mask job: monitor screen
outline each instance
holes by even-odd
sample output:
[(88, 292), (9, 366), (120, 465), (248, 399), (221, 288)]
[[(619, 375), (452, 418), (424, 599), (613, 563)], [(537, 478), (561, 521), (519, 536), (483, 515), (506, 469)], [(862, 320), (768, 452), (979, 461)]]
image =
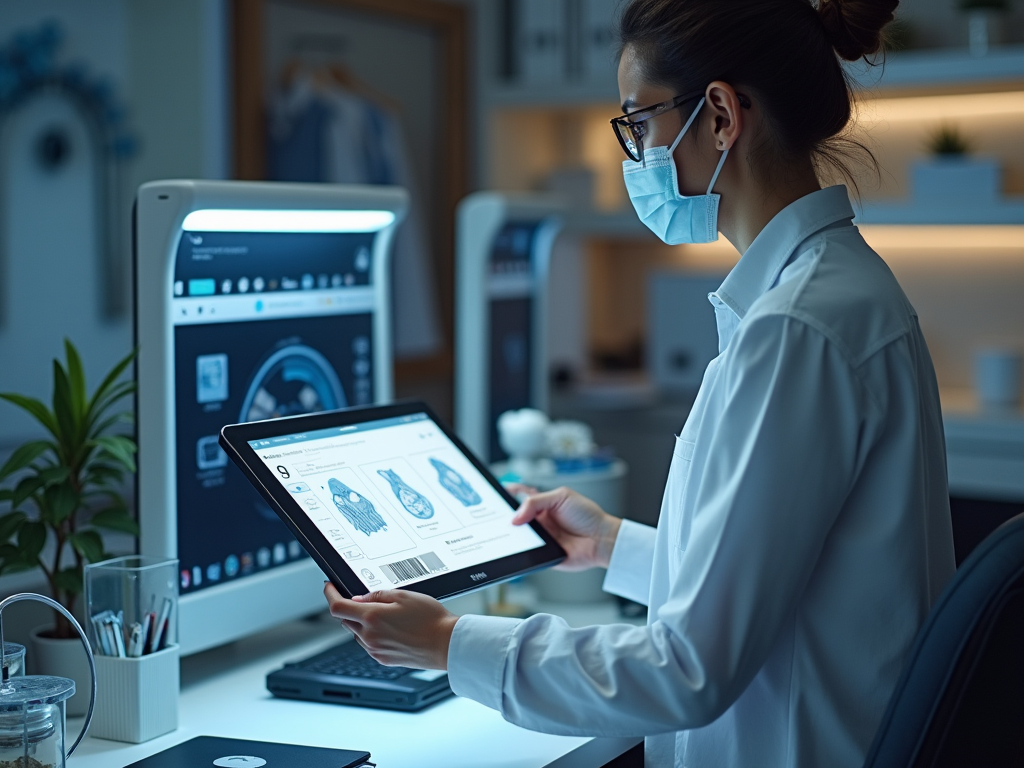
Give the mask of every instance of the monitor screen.
[(545, 541), (528, 526), (512, 526), (512, 507), (425, 412), (352, 425), (249, 441), (250, 446), (369, 590), (406, 586), (444, 572), (461, 570), (543, 546)]
[(535, 400), (532, 383), (535, 283), (534, 246), (537, 233), (544, 221), (508, 222), (496, 235), (491, 252), (487, 279), (490, 321), (489, 367), (490, 397), (488, 460), (493, 463), (508, 457), (499, 445), (496, 420), (505, 411), (533, 406)]
[(183, 231), (178, 244), (172, 288), (173, 342), (177, 476), (177, 546), (183, 595), (308, 557), (293, 537), (218, 445), (218, 433), (224, 425), (370, 403), (373, 399), (372, 331), (374, 303), (371, 262), (374, 233), (248, 233)]

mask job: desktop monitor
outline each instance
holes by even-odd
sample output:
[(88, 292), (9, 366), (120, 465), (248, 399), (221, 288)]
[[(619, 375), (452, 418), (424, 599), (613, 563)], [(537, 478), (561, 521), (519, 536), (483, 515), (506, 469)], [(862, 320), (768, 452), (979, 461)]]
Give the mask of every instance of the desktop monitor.
[(393, 395), (388, 265), (392, 236), (407, 207), (407, 194), (399, 188), (238, 182), (164, 181), (144, 184), (138, 192), (134, 216), (135, 336), (139, 351), (137, 366), (138, 499), (141, 554), (178, 558), (180, 575), (179, 637), (183, 654), (197, 652), (324, 608), (321, 572), (217, 443), (222, 425), (386, 401)]
[(484, 192), (471, 194), (460, 203), (457, 213), (456, 282), (456, 348), (455, 401), (456, 431), (468, 446), (490, 463), (507, 458), (498, 441), (496, 418), (506, 410), (528, 407), (547, 409), (548, 374), (547, 353), (547, 286), (551, 250), (562, 225), (559, 202), (549, 196)]

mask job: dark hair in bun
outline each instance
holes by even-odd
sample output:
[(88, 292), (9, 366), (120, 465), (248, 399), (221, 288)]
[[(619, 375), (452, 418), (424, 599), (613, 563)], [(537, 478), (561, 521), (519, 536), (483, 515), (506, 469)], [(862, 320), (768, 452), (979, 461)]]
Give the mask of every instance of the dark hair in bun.
[(865, 56), (877, 53), (882, 48), (883, 40), (882, 31), (885, 26), (894, 19), (894, 12), (900, 0), (820, 0), (818, 11), (828, 39), (838, 55), (847, 61), (856, 61)]
[(817, 7), (807, 0), (626, 0), (620, 19), (620, 45), (633, 49), (649, 81), (672, 88), (678, 95), (704, 88), (714, 80), (723, 80), (750, 92), (766, 115), (767, 131), (750, 160), (766, 178), (784, 172), (790, 161), (810, 155), (818, 170), (833, 170), (857, 188), (847, 162), (853, 153), (862, 155), (877, 171), (877, 163), (867, 148), (846, 135), (853, 111), (851, 92), (839, 58), (853, 61), (881, 50), (883, 27), (892, 20), (898, 0), (820, 0)]

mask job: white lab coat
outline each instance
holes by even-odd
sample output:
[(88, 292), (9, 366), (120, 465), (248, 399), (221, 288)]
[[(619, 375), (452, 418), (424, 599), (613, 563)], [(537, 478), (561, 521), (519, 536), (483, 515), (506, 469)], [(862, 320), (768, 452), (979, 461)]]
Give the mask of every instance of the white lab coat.
[(472, 615), (458, 619), (448, 655), (452, 690), (496, 709), (508, 720), (531, 729), (573, 735), (644, 735), (647, 766), (851, 768), (861, 765), (916, 633), (954, 569), (942, 424), (935, 373), (914, 311), (884, 262), (868, 247), (855, 226), (845, 187), (831, 187), (795, 201), (768, 223), (717, 292), (710, 296), (718, 321), (721, 353), (709, 366), (694, 406), (676, 442), (658, 529), (624, 521), (611, 558), (605, 589), (650, 605), (648, 626), (613, 625), (572, 630), (559, 618), (542, 614), (522, 621)]

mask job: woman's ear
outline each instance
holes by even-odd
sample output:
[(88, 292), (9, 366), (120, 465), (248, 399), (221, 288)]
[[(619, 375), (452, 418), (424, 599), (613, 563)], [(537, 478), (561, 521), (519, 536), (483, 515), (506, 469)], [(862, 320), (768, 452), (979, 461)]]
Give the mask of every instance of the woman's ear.
[(715, 141), (715, 148), (720, 151), (731, 149), (742, 133), (743, 129), (743, 118), (741, 104), (736, 92), (731, 85), (722, 81), (713, 81), (706, 90), (706, 103), (710, 110), (714, 121), (712, 129)]

